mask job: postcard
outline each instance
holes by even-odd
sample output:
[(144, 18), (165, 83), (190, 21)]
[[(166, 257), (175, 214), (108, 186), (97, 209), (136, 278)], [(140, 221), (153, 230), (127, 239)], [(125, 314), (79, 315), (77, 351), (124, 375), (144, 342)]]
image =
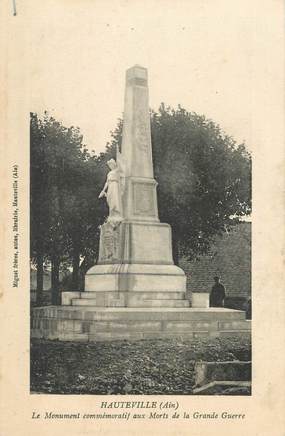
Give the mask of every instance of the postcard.
[(285, 433), (284, 408), (284, 228), (284, 3), (280, 1), (252, 1), (88, 0), (64, 1), (6, 0), (1, 6), (1, 128), (1, 190), (3, 201), (1, 211), (1, 435), (144, 435), (281, 435)]

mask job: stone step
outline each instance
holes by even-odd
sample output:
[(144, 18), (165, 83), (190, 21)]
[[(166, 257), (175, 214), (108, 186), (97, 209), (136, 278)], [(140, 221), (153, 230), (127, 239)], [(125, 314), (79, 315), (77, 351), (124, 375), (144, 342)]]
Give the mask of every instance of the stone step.
[(228, 331), (237, 330), (244, 330), (249, 329), (251, 325), (251, 321), (249, 320), (233, 320), (229, 321), (219, 321), (219, 329)]
[(110, 321), (121, 320), (156, 320), (179, 321), (217, 321), (221, 322), (232, 321), (240, 321), (245, 320), (245, 312), (237, 310), (221, 308), (210, 308), (206, 309), (198, 308), (128, 308), (124, 307), (120, 308), (106, 308), (86, 306), (47, 306), (41, 307), (33, 308), (31, 314), (33, 319), (47, 318), (56, 319), (79, 320)]
[(160, 332), (147, 332), (149, 331), (139, 332), (136, 331), (132, 332), (99, 332), (95, 334), (89, 334), (89, 341), (101, 341), (124, 340), (133, 340), (152, 339), (150, 340), (157, 339), (190, 339), (196, 337), (208, 337), (207, 332), (203, 332), (204, 334), (199, 333), (196, 335), (193, 334), (193, 332), (189, 332), (183, 335), (179, 334), (175, 334)]
[[(132, 341), (146, 339), (154, 340), (161, 339), (171, 339), (186, 340), (200, 338), (208, 338), (212, 336), (210, 331), (203, 331), (195, 332), (191, 331), (182, 333), (161, 332), (148, 332), (146, 331), (142, 332), (138, 332), (99, 332), (95, 334), (89, 334), (89, 341), (103, 341), (124, 340), (128, 340)], [(231, 336), (234, 337), (236, 333), (232, 333)], [(247, 332), (247, 336), (249, 336), (250, 332)]]
[(220, 337), (234, 337), (232, 336), (241, 337), (245, 337), (247, 338), (251, 330), (250, 329), (244, 330), (234, 330), (235, 329), (226, 331), (221, 330), (220, 333)]
[(145, 307), (156, 308), (154, 307), (161, 308), (185, 308), (189, 307), (189, 303), (190, 304), (188, 300), (166, 299), (146, 299), (142, 301), (133, 301), (129, 302), (128, 307)]
[[(221, 308), (200, 309), (184, 308), (102, 308), (91, 306), (49, 306), (51, 307), (33, 308), (31, 317), (32, 325), (31, 336), (37, 338), (81, 341), (124, 340), (170, 338), (179, 338), (184, 339), (200, 337), (223, 337), (242, 336), (250, 339), (251, 323), (245, 319), (245, 312)], [(177, 303), (184, 300), (171, 300)], [(161, 300), (166, 303), (170, 300)]]
[(152, 333), (160, 332), (173, 334), (176, 333), (188, 333), (192, 331), (202, 332), (209, 331), (213, 331), (217, 330), (218, 326), (217, 321), (213, 322), (195, 322), (191, 321), (187, 323), (177, 323), (165, 321), (128, 321), (122, 322), (111, 321), (107, 322), (101, 321), (97, 321), (99, 322), (91, 323), (89, 328), (90, 334), (96, 334), (99, 332), (103, 333), (112, 332), (118, 333), (127, 332), (154, 332)]
[(240, 361), (236, 360), (234, 361), (213, 362), (203, 361), (197, 361), (195, 365), (195, 386), (197, 387), (202, 386), (212, 381), (219, 380), (227, 381), (231, 380), (238, 381), (251, 381), (251, 367), (252, 369), (251, 361)]
[(193, 394), (196, 395), (229, 395), (229, 390), (231, 391), (230, 395), (251, 395), (251, 381), (222, 381), (216, 380), (208, 383), (200, 387), (193, 389)]
[[(85, 291), (80, 293), (80, 298), (89, 299), (96, 299), (96, 296), (100, 298), (103, 294), (106, 298), (111, 297), (119, 299), (121, 295), (127, 296), (128, 298), (133, 297), (143, 300), (148, 299), (176, 299), (181, 300), (185, 299), (185, 292), (175, 292), (177, 291), (165, 292), (154, 291), (138, 292), (134, 291), (130, 292), (114, 291), (109, 291), (91, 292)], [(79, 296), (77, 295), (74, 297), (76, 298)]]
[(31, 331), (31, 338), (42, 338), (54, 340), (73, 341), (81, 341), (85, 342), (92, 341), (98, 341), (129, 340), (133, 341), (134, 340), (149, 339), (153, 340), (162, 339), (173, 339), (186, 340), (198, 338), (221, 337), (225, 336), (230, 337), (242, 336), (249, 339), (251, 334), (250, 330), (244, 331), (232, 331), (228, 332), (224, 331), (212, 332), (208, 330), (202, 331), (173, 332), (167, 331), (146, 331), (148, 330), (140, 331), (110, 331), (77, 333), (72, 331), (67, 331), (60, 329), (52, 331), (51, 329), (47, 328), (46, 329), (40, 328), (33, 328)]
[(102, 321), (72, 320), (66, 319), (44, 318), (36, 318), (32, 320), (32, 328), (48, 328), (52, 330), (73, 331), (77, 334), (85, 333), (86, 332), (94, 334), (98, 332), (130, 332), (134, 331), (143, 332), (148, 331), (152, 332), (179, 333), (187, 333), (191, 331), (201, 332), (205, 331), (214, 332), (218, 331), (231, 332), (235, 331), (239, 332), (250, 331), (251, 327), (251, 323), (247, 321), (244, 321), (243, 328), (234, 329), (234, 321), (224, 329), (223, 324), (218, 321), (181, 321), (153, 320), (143, 320), (133, 321), (135, 320)]
[[(138, 307), (153, 308), (151, 307), (166, 308), (178, 308), (189, 307), (189, 300), (166, 299), (156, 300), (150, 300), (152, 299), (138, 301), (133, 299), (127, 303), (129, 308), (134, 307), (134, 308)], [(99, 300), (95, 299), (87, 298), (88, 299), (80, 298), (81, 299), (75, 298), (77, 299), (72, 299), (72, 306), (81, 306), (102, 307)], [(112, 303), (114, 306), (112, 307), (120, 307), (120, 302), (113, 301)]]

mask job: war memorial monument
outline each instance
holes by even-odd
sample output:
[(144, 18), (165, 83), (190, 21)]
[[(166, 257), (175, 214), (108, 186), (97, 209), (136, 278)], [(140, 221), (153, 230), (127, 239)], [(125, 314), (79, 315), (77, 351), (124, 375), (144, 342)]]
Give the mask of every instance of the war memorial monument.
[(49, 339), (90, 341), (124, 339), (171, 338), (212, 337), (249, 334), (251, 325), (245, 318), (245, 312), (223, 308), (209, 308), (209, 293), (192, 293), (192, 308), (186, 298), (186, 277), (183, 270), (173, 264), (171, 229), (168, 224), (160, 222), (157, 204), (157, 183), (154, 178), (153, 169), (148, 94), (147, 69), (137, 65), (127, 70), (122, 145), (115, 158), (108, 161), (109, 171), (106, 182), (99, 197), (109, 205), (109, 216), (100, 229), (99, 262), (87, 272), (85, 279), (85, 292), (62, 292), (62, 306), (33, 307), (31, 314), (31, 337)]

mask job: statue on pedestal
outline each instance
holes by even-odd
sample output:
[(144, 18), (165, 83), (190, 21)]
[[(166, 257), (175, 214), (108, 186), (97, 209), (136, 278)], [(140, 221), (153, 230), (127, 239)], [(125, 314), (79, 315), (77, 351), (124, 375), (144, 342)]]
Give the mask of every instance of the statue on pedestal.
[(110, 223), (114, 229), (120, 224), (123, 219), (122, 202), (122, 198), (124, 185), (123, 181), (124, 177), (122, 170), (114, 159), (110, 159), (107, 164), (110, 170), (107, 176), (106, 182), (99, 196), (101, 198), (106, 197), (107, 202), (109, 209), (109, 215), (107, 219), (107, 223)]

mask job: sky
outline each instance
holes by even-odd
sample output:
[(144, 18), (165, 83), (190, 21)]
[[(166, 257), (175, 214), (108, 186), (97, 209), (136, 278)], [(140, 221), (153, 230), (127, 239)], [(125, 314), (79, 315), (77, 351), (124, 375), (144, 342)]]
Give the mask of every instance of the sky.
[(47, 0), (43, 2), (27, 0), (27, 3), (18, 1), (18, 19), (23, 21), (22, 31), (25, 42), (28, 71), (30, 86), (29, 106), (31, 111), (42, 113), (45, 109), (66, 125), (79, 126), (84, 136), (84, 141), (90, 150), (103, 151), (110, 135), (123, 111), (125, 76), (126, 69), (138, 63), (148, 69), (149, 79), (150, 107), (157, 110), (161, 102), (175, 107), (179, 104), (189, 111), (194, 111), (214, 120), (229, 135), (233, 136), (237, 142), (245, 142), (248, 148), (252, 148), (252, 46), (254, 38), (254, 10), (245, 1), (235, 2), (220, 0), (207, 1), (201, 0), (186, 1), (150, 0), (138, 1), (68, 0)]

